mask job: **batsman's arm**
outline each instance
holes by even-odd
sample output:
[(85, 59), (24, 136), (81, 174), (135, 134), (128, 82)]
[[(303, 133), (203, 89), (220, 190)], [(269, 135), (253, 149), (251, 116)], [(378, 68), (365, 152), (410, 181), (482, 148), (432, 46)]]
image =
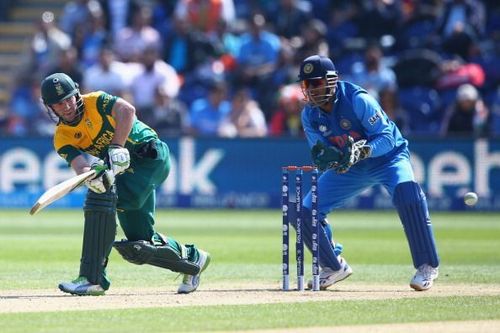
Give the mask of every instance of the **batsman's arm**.
[(83, 155), (78, 155), (78, 156), (74, 158), (71, 162), (71, 166), (77, 175), (81, 174), (85, 172), (90, 171), (91, 168), (89, 164)]
[(117, 99), (112, 109), (112, 116), (116, 122), (115, 131), (111, 144), (115, 144), (124, 147), (127, 139), (129, 135), (135, 120), (135, 107), (128, 102), (121, 98), (117, 98)]

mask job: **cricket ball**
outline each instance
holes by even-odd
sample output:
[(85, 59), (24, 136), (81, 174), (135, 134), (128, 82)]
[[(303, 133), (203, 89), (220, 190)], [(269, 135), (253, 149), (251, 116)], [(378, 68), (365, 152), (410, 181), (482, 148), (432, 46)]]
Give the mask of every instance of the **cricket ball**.
[(465, 204), (469, 206), (473, 206), (477, 203), (478, 199), (478, 197), (476, 193), (472, 192), (469, 192), (464, 195), (464, 200)]

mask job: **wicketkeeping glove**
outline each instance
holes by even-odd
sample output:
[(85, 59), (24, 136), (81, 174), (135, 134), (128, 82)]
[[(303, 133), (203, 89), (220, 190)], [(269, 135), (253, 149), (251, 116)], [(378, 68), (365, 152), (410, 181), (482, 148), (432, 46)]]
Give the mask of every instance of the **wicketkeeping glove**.
[(327, 146), (322, 142), (318, 140), (311, 150), (311, 155), (313, 163), (315, 164), (320, 171), (324, 171), (333, 167), (343, 158), (343, 153), (337, 148), (333, 146)]
[(115, 181), (115, 177), (113, 173), (107, 166), (103, 160), (98, 159), (91, 165), (91, 169), (96, 170), (96, 174), (94, 178), (87, 180), (85, 184), (88, 188), (94, 192), (99, 194), (104, 193), (113, 185)]
[(108, 152), (110, 169), (112, 170), (115, 176), (125, 172), (125, 170), (129, 168), (130, 164), (130, 155), (127, 149), (116, 144), (112, 144), (108, 146)]
[(337, 165), (333, 166), (333, 168), (336, 172), (341, 174), (345, 173), (355, 164), (371, 155), (371, 147), (368, 145), (366, 140), (360, 140), (355, 142), (353, 138), (349, 136), (347, 141), (346, 146), (343, 152), (343, 157)]

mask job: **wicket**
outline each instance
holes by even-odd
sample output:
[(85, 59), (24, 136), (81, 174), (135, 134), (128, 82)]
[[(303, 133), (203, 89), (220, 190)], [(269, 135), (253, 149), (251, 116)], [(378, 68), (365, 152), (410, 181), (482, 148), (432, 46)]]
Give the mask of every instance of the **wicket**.
[(319, 246), (318, 242), (320, 229), (318, 218), (318, 169), (312, 166), (287, 166), (282, 168), (282, 266), (283, 282), (282, 289), (286, 291), (290, 289), (289, 266), (289, 232), (290, 222), (288, 213), (289, 207), (289, 194), (290, 182), (289, 177), (291, 172), (295, 172), (295, 194), (296, 198), (295, 202), (296, 220), (296, 253), (297, 275), (297, 290), (304, 291), (304, 247), (302, 231), (304, 219), (302, 207), (303, 201), (303, 176), (304, 172), (311, 172), (311, 185), (312, 205), (311, 209), (312, 233), (312, 272), (313, 276), (312, 291), (320, 291), (319, 280)]

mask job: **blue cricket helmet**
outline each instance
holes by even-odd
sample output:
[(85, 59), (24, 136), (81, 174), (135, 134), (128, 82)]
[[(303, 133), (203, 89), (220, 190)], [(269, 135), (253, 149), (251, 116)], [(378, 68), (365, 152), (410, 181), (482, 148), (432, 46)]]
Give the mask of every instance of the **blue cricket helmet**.
[(330, 58), (318, 55), (314, 55), (305, 59), (300, 66), (300, 71), (298, 77), (301, 84), (302, 91), (305, 97), (305, 100), (315, 106), (322, 107), (333, 101), (334, 103), (336, 100), (337, 83), (339, 78), (338, 73), (331, 59)]
[(311, 79), (315, 79), (326, 78), (328, 74), (338, 76), (338, 73), (331, 59), (327, 57), (318, 55), (314, 55), (305, 59), (302, 63), (300, 67), (300, 71), (298, 77), (300, 81)]

